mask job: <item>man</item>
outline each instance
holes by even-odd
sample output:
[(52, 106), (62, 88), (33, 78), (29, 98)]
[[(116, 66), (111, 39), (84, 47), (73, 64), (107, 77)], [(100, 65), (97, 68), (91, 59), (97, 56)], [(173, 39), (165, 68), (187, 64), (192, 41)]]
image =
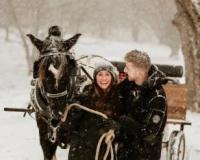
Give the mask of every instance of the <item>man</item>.
[(141, 52), (137, 50), (133, 50), (126, 54), (125, 59), (126, 65), (123, 71), (127, 74), (127, 78), (119, 85), (120, 98), (123, 102), (123, 105), (120, 110), (121, 110), (121, 115), (119, 121), (121, 127), (120, 132), (119, 144), (118, 153), (118, 160), (159, 160), (161, 153), (162, 133), (166, 122), (167, 110), (165, 94), (162, 84), (165, 84), (167, 81), (164, 74), (155, 66), (151, 64), (150, 58), (145, 52)]

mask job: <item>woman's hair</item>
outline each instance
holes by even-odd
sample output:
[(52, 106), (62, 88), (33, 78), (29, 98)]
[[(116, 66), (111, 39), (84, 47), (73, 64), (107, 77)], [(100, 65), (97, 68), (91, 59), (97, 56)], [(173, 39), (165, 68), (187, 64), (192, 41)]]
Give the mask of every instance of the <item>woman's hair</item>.
[[(85, 87), (83, 91), (84, 96), (88, 97), (85, 99), (87, 100), (82, 101), (83, 105), (88, 105), (88, 107), (92, 107), (91, 108), (101, 112), (109, 116), (109, 117), (113, 117), (115, 114), (115, 105), (113, 105), (113, 102), (116, 101), (116, 98), (111, 98), (114, 96), (116, 84), (117, 84), (117, 75), (113, 67), (114, 66), (102, 64), (104, 65), (99, 65), (99, 66), (95, 68), (93, 76), (94, 80), (93, 83)], [(101, 89), (96, 80), (96, 76), (98, 73), (99, 72), (104, 70), (104, 71), (108, 71), (111, 75), (112, 78), (110, 84), (106, 90)]]
[(96, 98), (93, 98), (98, 100), (95, 103), (96, 110), (106, 114), (107, 115), (111, 117), (113, 117), (115, 114), (115, 105), (113, 105), (114, 100), (115, 98), (114, 99), (115, 86), (117, 86), (113, 83), (113, 79), (111, 82), (111, 83), (106, 91), (104, 91), (95, 83), (93, 84), (94, 90), (94, 97)]

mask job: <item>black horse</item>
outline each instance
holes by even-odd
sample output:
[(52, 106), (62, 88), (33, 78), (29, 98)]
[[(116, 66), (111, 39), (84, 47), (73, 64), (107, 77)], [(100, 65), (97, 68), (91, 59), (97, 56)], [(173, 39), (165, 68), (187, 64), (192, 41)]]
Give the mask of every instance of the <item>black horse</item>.
[(67, 103), (69, 104), (72, 99), (74, 95), (75, 89), (75, 82), (77, 70), (77, 65), (76, 61), (73, 56), (68, 50), (76, 43), (78, 39), (81, 34), (76, 34), (71, 38), (67, 40), (62, 40), (60, 31), (58, 26), (52, 26), (49, 30), (49, 34), (47, 38), (43, 41), (37, 38), (30, 34), (27, 35), (30, 39), (34, 46), (39, 50), (40, 54), (39, 59), (35, 62), (34, 71), (34, 77), (36, 80), (35, 88), (32, 93), (31, 99), (32, 105), (36, 112), (36, 117), (37, 125), (39, 129), (40, 142), (43, 152), (44, 156), (44, 160), (55, 160), (56, 158), (55, 154), (57, 146), (64, 148), (66, 148), (69, 140), (68, 130), (69, 124), (61, 121)]

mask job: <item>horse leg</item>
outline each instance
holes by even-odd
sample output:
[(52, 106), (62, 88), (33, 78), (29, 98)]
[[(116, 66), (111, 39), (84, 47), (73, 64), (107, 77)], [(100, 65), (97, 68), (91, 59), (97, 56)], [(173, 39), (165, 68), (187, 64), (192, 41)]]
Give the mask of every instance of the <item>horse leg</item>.
[(57, 143), (53, 143), (49, 140), (48, 135), (48, 127), (46, 123), (41, 119), (38, 117), (36, 117), (37, 121), (37, 124), (39, 129), (40, 143), (43, 151), (44, 159), (45, 160), (56, 160), (56, 156), (55, 155), (57, 147)]
[(42, 147), (44, 158), (44, 160), (56, 160), (56, 156), (55, 155), (57, 147), (57, 144), (54, 144), (49, 141), (45, 140), (41, 140), (40, 142)]

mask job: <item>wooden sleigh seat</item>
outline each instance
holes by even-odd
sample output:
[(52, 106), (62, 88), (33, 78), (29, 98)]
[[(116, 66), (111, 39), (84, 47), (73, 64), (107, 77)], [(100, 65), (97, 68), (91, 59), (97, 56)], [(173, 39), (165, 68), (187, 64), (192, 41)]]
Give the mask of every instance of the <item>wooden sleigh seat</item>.
[(163, 86), (165, 90), (167, 99), (168, 109), (168, 119), (186, 120), (186, 112), (187, 108), (186, 104), (187, 90), (186, 85), (180, 84), (168, 84)]

